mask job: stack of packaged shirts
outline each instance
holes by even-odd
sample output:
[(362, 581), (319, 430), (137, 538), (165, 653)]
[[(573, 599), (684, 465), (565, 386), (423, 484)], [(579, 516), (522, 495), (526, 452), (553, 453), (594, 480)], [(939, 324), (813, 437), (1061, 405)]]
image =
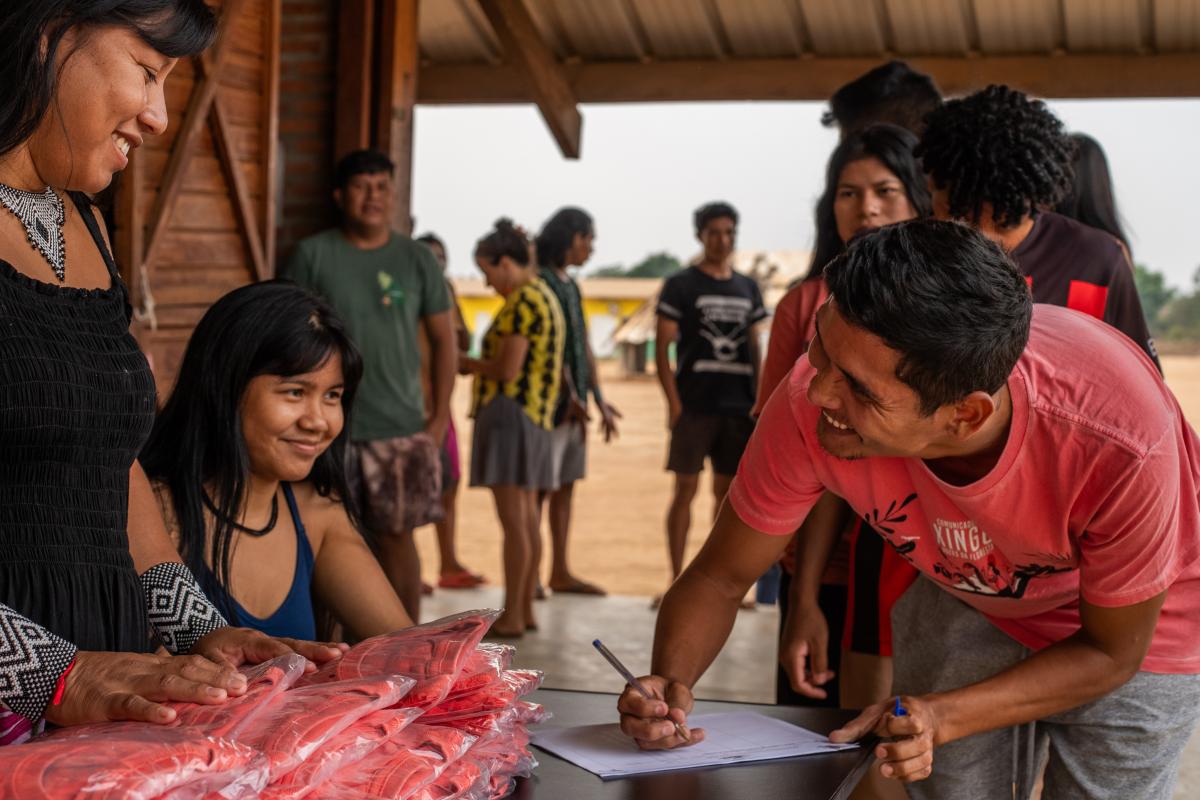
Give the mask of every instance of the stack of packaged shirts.
[(509, 795), (517, 778), (530, 775), (536, 763), (529, 751), (528, 726), (546, 719), (544, 708), (522, 699), (541, 685), (541, 672), (511, 668), (513, 647), (480, 642), (500, 612), (489, 610), (467, 612), (363, 641), (315, 673), (305, 674), (306, 660), (293, 654), (247, 669), (248, 692), (221, 705), (176, 704), (177, 719), (168, 726), (119, 721), (57, 730), (23, 745), (0, 748), (0, 798), (116, 798), (189, 800), (203, 798), (293, 800), (303, 797), (376, 800), (487, 800)]

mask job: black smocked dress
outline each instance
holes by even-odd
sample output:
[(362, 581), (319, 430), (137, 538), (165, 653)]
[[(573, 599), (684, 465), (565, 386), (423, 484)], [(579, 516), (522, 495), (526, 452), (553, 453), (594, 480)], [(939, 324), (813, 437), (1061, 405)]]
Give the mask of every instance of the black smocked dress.
[(71, 195), (107, 264), (112, 283), (108, 290), (85, 290), (35, 281), (0, 259), (0, 602), (83, 650), (149, 652), (151, 635), (140, 582), (130, 554), (127, 532), (129, 471), (153, 424), (156, 397), (154, 382), (146, 360), (129, 330), (131, 315), (127, 294), (86, 197)]

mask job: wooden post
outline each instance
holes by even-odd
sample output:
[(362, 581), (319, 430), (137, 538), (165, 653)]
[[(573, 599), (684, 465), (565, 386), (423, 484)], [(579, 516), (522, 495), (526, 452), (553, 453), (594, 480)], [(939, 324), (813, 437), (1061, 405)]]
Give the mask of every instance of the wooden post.
[(418, 0), (382, 0), (379, 71), (380, 83), (377, 99), (376, 147), (388, 154), (396, 166), (395, 181), (396, 199), (392, 226), (401, 233), (412, 234), (411, 204), (414, 130), (413, 115), (417, 91), (418, 53)]
[(338, 37), (337, 85), (334, 152), (337, 160), (352, 151), (369, 147), (371, 143), (372, 89), (376, 7), (375, 0), (341, 0)]

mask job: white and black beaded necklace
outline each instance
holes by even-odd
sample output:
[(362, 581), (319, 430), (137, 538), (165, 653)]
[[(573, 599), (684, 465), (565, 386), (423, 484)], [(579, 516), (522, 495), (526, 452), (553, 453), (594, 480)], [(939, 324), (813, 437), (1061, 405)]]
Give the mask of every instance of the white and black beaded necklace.
[(46, 259), (60, 282), (65, 282), (65, 267), (66, 249), (63, 231), (65, 220), (65, 206), (61, 197), (50, 186), (41, 192), (28, 192), (0, 183), (0, 203), (12, 213), (24, 226), (29, 242)]

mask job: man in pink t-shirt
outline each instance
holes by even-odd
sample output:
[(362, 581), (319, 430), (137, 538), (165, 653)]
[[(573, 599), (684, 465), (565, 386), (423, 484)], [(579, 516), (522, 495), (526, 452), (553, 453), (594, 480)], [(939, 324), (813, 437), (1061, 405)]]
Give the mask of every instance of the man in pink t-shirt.
[[(1179, 755), (1200, 713), (1200, 443), (1149, 359), (1121, 332), (1075, 311), (1032, 304), (1024, 279), (998, 247), (964, 225), (918, 220), (882, 229), (851, 245), (825, 272), (832, 298), (818, 314), (815, 341), (764, 410), (711, 537), (662, 602), (654, 651), (651, 701), (627, 692), (619, 699), (623, 730), (648, 749), (683, 745), (669, 721), (685, 723), (693, 685), (727, 638), (741, 593), (778, 555), (823, 490), (840, 495), (923, 576), (896, 607), (896, 684), (906, 715), (895, 716), (889, 703), (870, 707), (830, 738), (853, 741), (871, 732), (894, 739), (877, 747), (881, 774), (905, 781), (914, 798), (997, 797), (1026, 796), (1046, 752), (1045, 796), (1170, 798)], [(1023, 752), (1023, 776), (1012, 771), (1017, 744)]]

